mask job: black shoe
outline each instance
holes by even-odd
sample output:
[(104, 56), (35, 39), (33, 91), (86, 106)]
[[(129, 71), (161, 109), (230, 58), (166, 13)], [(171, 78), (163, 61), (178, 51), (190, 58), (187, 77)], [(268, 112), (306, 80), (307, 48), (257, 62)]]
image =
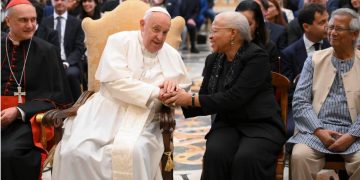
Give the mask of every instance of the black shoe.
[(196, 48), (191, 48), (191, 51), (189, 52), (194, 53), (199, 53), (200, 51)]

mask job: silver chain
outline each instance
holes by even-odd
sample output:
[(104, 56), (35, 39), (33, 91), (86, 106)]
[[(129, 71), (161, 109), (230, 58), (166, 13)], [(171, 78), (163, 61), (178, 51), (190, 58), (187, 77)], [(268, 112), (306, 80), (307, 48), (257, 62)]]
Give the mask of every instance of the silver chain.
[(25, 68), (26, 63), (27, 61), (29, 50), (31, 46), (32, 41), (32, 37), (30, 40), (30, 41), (27, 51), (24, 61), (24, 63), (20, 79), (20, 81), (18, 82), (14, 73), (11, 67), (10, 58), (9, 60), (8, 45), (8, 40), (9, 36), (7, 36), (6, 39), (6, 43), (5, 45), (7, 58), (9, 66), (10, 71), (12, 75), (13, 76), (15, 81), (19, 88), (20, 86), (21, 88), (21, 84)]

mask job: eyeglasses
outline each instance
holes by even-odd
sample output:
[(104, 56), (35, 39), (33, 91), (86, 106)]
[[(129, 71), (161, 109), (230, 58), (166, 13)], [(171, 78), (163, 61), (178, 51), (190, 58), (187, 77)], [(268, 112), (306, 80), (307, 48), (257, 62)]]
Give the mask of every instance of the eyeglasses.
[(353, 30), (349, 28), (344, 28), (332, 25), (330, 26), (325, 26), (325, 30), (328, 31), (336, 30), (334, 31), (336, 32), (351, 31)]

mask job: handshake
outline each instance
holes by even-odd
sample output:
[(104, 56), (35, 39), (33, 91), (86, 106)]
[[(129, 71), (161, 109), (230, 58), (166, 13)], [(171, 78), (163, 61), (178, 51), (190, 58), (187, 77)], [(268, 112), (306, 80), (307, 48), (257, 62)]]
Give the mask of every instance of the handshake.
[(158, 98), (164, 105), (172, 107), (179, 106), (191, 106), (192, 104), (192, 95), (184, 90), (185, 89), (180, 88), (178, 84), (174, 81), (170, 80), (166, 80), (163, 84), (159, 85), (160, 91)]

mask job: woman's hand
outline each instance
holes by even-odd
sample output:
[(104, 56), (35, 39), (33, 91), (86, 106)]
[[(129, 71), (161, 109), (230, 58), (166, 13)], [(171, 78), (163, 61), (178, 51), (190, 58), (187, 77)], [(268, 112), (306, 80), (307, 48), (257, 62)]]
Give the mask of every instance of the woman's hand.
[(191, 94), (186, 92), (185, 90), (181, 89), (180, 89), (176, 92), (171, 93), (169, 97), (165, 100), (165, 104), (171, 104), (177, 106), (187, 106), (191, 105)]
[(174, 92), (180, 91), (178, 90), (180, 89), (179, 87), (175, 81), (171, 80), (166, 80), (162, 83), (164, 84), (159, 85), (160, 91), (158, 99), (164, 104), (168, 106), (171, 106), (171, 104), (166, 104), (165, 101), (176, 94)]

